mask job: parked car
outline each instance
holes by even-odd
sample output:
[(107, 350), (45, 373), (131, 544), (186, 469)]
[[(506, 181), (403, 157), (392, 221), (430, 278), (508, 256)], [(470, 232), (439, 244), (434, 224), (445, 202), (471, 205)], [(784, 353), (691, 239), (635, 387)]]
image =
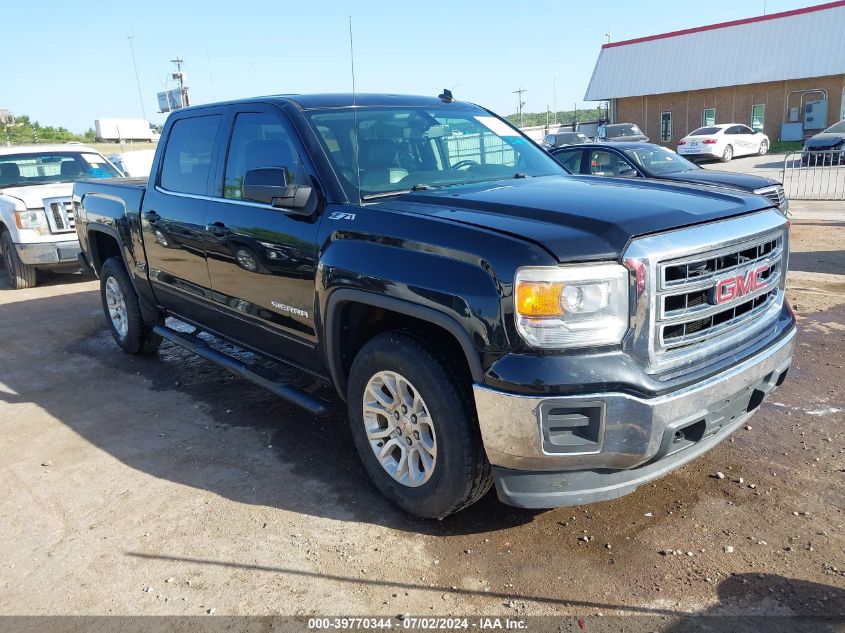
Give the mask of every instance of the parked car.
[(630, 123), (621, 123), (619, 124), (608, 124), (600, 125), (597, 129), (598, 140), (607, 142), (624, 141), (638, 141), (647, 142), (650, 140), (640, 129), (636, 124)]
[(815, 165), (829, 163), (838, 165), (845, 162), (845, 120), (842, 120), (822, 132), (811, 137), (805, 141), (802, 153), (802, 163)]
[(144, 149), (112, 154), (107, 157), (126, 177), (148, 177), (150, 172), (155, 154), (155, 150), (151, 149)]
[(550, 148), (559, 147), (576, 144), (587, 143), (591, 142), (590, 138), (581, 132), (563, 131), (545, 136), (541, 144), (545, 148), (549, 149)]
[[(494, 482), (501, 501), (530, 509), (583, 504), (622, 496), (703, 454), (736, 431), (785, 378), (794, 352), (795, 318), (784, 300), (789, 222), (766, 198), (737, 191), (682, 187), (664, 182), (571, 176), (523, 133), (487, 109), (448, 98), (332, 94), (267, 97), (179, 109), (168, 117), (149, 181), (77, 181), (73, 201), (79, 205), (77, 228), (85, 259), (99, 277), (106, 320), (116, 343), (128, 354), (152, 352), (164, 337), (320, 416), (333, 412), (314, 385), (329, 386), (346, 405), (351, 432), (348, 450), (357, 450), (368, 475), (385, 496), (417, 517), (442, 518), (480, 499)], [(161, 244), (155, 231), (161, 224), (175, 237)], [(276, 372), (268, 361), (292, 365), (297, 371)], [(191, 333), (165, 318), (170, 316), (193, 324)], [(231, 345), (253, 354), (231, 353)]]
[(655, 144), (637, 142), (629, 143), (618, 142), (571, 146), (549, 150), (552, 155), (573, 174), (657, 179), (706, 185), (723, 186), (765, 196), (786, 214), (788, 208), (788, 201), (781, 183), (769, 178), (739, 173), (705, 169), (670, 150)]
[(730, 123), (702, 127), (695, 130), (680, 140), (677, 146), (677, 152), (681, 155), (696, 159), (717, 159), (723, 162), (729, 162), (734, 157), (746, 155), (765, 155), (771, 145), (768, 136), (743, 124)]
[(83, 146), (63, 144), (46, 145), (0, 147), (0, 245), (4, 267), (9, 282), (15, 290), (36, 286), (38, 270), (78, 271), (79, 243), (75, 232), (74, 211), (71, 201), (73, 182), (80, 178), (112, 178), (121, 174), (96, 150)]

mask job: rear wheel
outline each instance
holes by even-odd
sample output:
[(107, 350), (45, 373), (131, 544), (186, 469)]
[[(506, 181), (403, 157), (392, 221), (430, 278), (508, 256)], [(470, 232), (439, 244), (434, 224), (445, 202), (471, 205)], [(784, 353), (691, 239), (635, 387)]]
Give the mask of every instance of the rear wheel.
[(37, 271), (35, 267), (23, 263), (20, 258), (16, 248), (9, 232), (4, 230), (0, 239), (0, 249), (2, 249), (2, 255), (3, 263), (8, 281), (13, 289), (24, 289), (34, 287), (37, 283)]
[(758, 155), (762, 156), (766, 154), (767, 153), (769, 148), (769, 144), (768, 141), (764, 140), (761, 143), (759, 148)]
[(101, 289), (101, 297), (106, 318), (111, 330), (113, 338), (124, 351), (131, 354), (153, 353), (159, 346), (162, 339), (153, 330), (152, 325), (145, 322), (143, 318), (138, 297), (121, 260), (116, 257), (111, 257), (103, 265), (100, 273)]
[(733, 147), (729, 144), (725, 149), (721, 158), (720, 159), (721, 162), (726, 163), (731, 161), (733, 157), (734, 153)]
[(349, 376), (348, 405), (352, 437), (369, 477), (384, 495), (407, 512), (423, 518), (442, 518), (463, 509), (481, 498), (493, 484), (490, 467), (483, 449), (471, 396), (462, 384), (455, 369), (448, 360), (433, 353), (414, 336), (400, 332), (387, 332), (369, 341), (356, 356)]

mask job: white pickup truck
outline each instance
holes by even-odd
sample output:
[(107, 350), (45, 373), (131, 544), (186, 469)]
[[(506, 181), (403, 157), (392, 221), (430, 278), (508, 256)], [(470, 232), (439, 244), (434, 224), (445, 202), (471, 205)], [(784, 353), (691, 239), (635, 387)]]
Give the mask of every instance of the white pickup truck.
[(75, 228), (74, 211), (71, 199), (73, 184), (77, 179), (120, 177), (120, 172), (96, 150), (81, 145), (34, 145), (24, 146), (0, 147), (0, 248), (4, 267), (10, 284), (15, 290), (36, 286), (38, 269), (74, 271), (79, 268), (78, 259), (80, 248)]

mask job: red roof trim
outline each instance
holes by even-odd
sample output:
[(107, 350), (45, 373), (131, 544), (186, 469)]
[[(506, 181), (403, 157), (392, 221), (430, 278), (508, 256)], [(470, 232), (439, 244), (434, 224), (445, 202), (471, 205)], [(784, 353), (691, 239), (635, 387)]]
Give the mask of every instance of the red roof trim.
[(604, 44), (602, 48), (604, 49), (673, 37), (734, 26), (777, 19), (845, 6), (845, 0), (838, 0), (833, 2), (783, 12), (703, 26), (686, 29), (655, 35)]

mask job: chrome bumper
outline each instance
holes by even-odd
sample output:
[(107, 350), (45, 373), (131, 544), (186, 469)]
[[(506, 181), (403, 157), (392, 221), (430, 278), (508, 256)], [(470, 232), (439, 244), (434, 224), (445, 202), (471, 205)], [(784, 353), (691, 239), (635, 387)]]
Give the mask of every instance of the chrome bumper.
[[(503, 469), (531, 474), (560, 475), (551, 484), (560, 499), (526, 507), (550, 507), (569, 504), (565, 499), (580, 499), (570, 503), (584, 503), (590, 500), (591, 480), (582, 476), (599, 474), (572, 471), (603, 471), (612, 475), (614, 494), (601, 493), (595, 500), (626, 494), (645, 481), (658, 477), (719, 443), (743, 423), (782, 380), (792, 361), (796, 331), (794, 327), (770, 347), (724, 372), (678, 391), (653, 398), (641, 398), (623, 393), (588, 393), (576, 396), (538, 397), (514, 395), (475, 384), (474, 393), (482, 438), (488, 458), (501, 479)], [(551, 453), (546, 449), (542, 413), (552, 407), (575, 409), (582, 405), (601, 406), (603, 413), (596, 445), (586, 452)], [(679, 431), (692, 425), (704, 430), (697, 441), (675, 445)]]
[(59, 265), (76, 263), (78, 255), (81, 250), (78, 239), (70, 241), (43, 243), (15, 244), (19, 256), (22, 262), (27, 265)]

